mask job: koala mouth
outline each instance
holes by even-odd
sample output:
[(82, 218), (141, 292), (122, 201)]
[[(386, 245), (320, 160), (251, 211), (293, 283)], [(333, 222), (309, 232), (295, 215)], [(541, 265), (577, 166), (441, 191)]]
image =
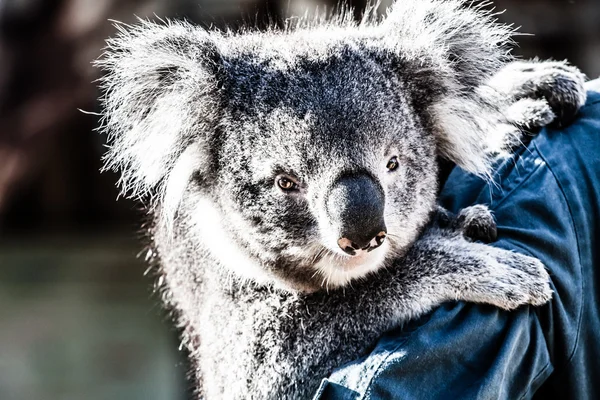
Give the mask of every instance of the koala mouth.
[(383, 266), (390, 251), (389, 244), (383, 243), (379, 248), (372, 251), (362, 251), (352, 256), (344, 254), (325, 248), (318, 254), (312, 267), (315, 271), (315, 278), (319, 276), (322, 280), (321, 287), (326, 288), (333, 288), (346, 286), (354, 280), (362, 278), (376, 271)]

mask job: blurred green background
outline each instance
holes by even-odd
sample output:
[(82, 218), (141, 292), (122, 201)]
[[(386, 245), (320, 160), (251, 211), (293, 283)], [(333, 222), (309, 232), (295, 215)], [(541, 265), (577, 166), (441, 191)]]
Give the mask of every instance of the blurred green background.
[[(188, 369), (174, 329), (152, 290), (153, 280), (138, 254), (143, 250), (141, 224), (145, 216), (140, 206), (129, 200), (117, 198), (115, 174), (98, 172), (105, 139), (93, 131), (99, 118), (76, 110), (98, 111), (97, 90), (93, 82), (99, 74), (89, 63), (100, 55), (105, 38), (115, 32), (110, 19), (133, 23), (135, 16), (185, 18), (206, 25), (239, 27), (242, 23), (264, 28), (270, 22), (282, 26), (287, 18), (320, 8), (334, 9), (338, 1), (281, 0), (0, 0), (0, 400), (135, 399), (186, 399), (191, 395), (185, 378)], [(600, 75), (600, 0), (504, 0), (495, 2), (496, 10), (508, 9), (498, 18), (521, 27), (519, 31), (535, 35), (519, 36), (515, 53), (524, 57), (567, 59), (584, 70), (590, 78)], [(356, 0), (345, 3), (355, 7), (359, 19), (366, 2)], [(391, 2), (383, 0), (382, 9)]]

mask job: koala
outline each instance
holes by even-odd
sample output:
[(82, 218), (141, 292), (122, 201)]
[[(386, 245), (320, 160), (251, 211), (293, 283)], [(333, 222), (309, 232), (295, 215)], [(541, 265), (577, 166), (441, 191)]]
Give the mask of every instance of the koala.
[(316, 22), (301, 22), (282, 30), (230, 32), (209, 31), (181, 21), (141, 22), (135, 26), (119, 25), (120, 33), (110, 41), (98, 65), (106, 71), (102, 81), (103, 131), (110, 138), (105, 167), (119, 172), (121, 191), (144, 202), (150, 218), (148, 261), (155, 266), (163, 302), (172, 309), (190, 358), (199, 399), (309, 399), (331, 370), (364, 354), (383, 333), (447, 301), (459, 300), (491, 304), (509, 311), (524, 304), (543, 305), (552, 297), (546, 270), (538, 260), (481, 243), (495, 238), (492, 214), (483, 206), (473, 206), (454, 216), (437, 207), (439, 157), (479, 176), (491, 178), (490, 165), (544, 124), (565, 123), (585, 101), (582, 74), (562, 62), (512, 62), (508, 54), (511, 31), (480, 8), (470, 8), (461, 0), (404, 0), (394, 4), (383, 19), (371, 12), (358, 24), (345, 14)]

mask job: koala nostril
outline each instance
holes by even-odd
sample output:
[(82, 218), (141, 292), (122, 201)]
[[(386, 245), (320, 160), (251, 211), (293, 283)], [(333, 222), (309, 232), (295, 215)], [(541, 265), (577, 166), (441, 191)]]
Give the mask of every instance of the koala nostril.
[(349, 247), (347, 247), (343, 249), (343, 251), (350, 255), (354, 256), (356, 253), (356, 252), (353, 248)]
[(381, 246), (383, 243), (387, 235), (385, 231), (381, 231), (369, 244), (368, 249), (368, 251), (371, 251)]
[(346, 238), (339, 238), (338, 243), (339, 247), (346, 253), (350, 255), (355, 255), (357, 250), (360, 250), (360, 248), (357, 244)]
[(341, 249), (347, 254), (354, 256), (357, 251), (365, 251), (369, 252), (381, 246), (386, 238), (386, 231), (382, 231), (363, 246), (361, 246), (355, 242), (347, 238), (343, 237), (338, 240), (338, 244)]

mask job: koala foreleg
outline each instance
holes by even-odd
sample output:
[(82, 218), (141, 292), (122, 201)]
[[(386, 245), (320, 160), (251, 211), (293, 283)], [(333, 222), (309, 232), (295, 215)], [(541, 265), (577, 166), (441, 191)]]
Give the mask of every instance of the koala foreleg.
[(549, 276), (541, 262), (534, 258), (528, 256), (470, 241), (469, 239), (489, 239), (495, 235), (495, 225), (489, 211), (483, 206), (474, 206), (461, 211), (457, 217), (448, 219), (448, 215), (434, 218), (434, 223), (409, 251), (402, 266), (406, 274), (415, 275), (406, 279), (419, 283), (415, 285), (409, 285), (411, 292), (421, 297), (431, 297), (437, 302), (449, 300), (460, 300), (491, 304), (507, 310), (513, 309), (524, 304), (540, 305), (545, 303), (552, 297), (549, 285)]
[[(474, 242), (466, 237), (473, 221), (486, 221), (493, 226), (493, 219), (484, 206), (474, 206), (461, 211), (456, 217), (448, 213), (438, 213), (424, 234), (404, 255), (366, 279), (336, 290), (302, 294), (263, 290), (249, 294), (241, 288), (232, 309), (232, 318), (216, 317), (203, 328), (210, 332), (205, 338), (219, 338), (225, 330), (251, 333), (233, 338), (236, 344), (218, 349), (219, 355), (204, 370), (208, 398), (257, 399), (290, 399), (309, 398), (317, 389), (322, 378), (328, 376), (336, 368), (362, 356), (382, 334), (448, 301), (459, 300), (490, 304), (508, 310), (527, 304), (540, 305), (551, 299), (549, 277), (542, 264), (534, 258)], [(225, 376), (216, 360), (228, 359)], [(232, 385), (229, 371), (233, 371), (238, 385)], [(255, 353), (240, 353), (238, 348), (254, 349)], [(228, 303), (215, 302), (221, 311)]]

